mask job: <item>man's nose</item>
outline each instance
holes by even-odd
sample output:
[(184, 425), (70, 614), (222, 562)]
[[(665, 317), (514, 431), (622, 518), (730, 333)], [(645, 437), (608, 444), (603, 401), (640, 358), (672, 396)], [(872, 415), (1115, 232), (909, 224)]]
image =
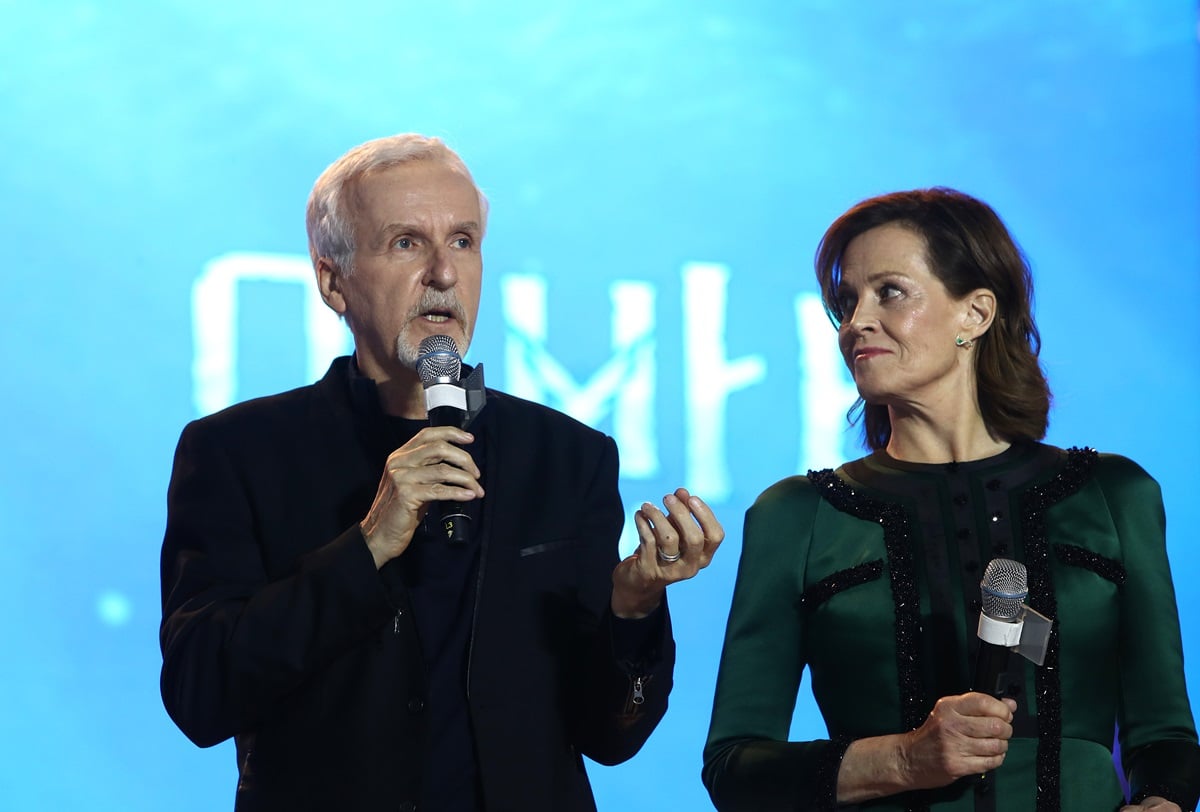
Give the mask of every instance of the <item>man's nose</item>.
[(449, 289), (457, 283), (458, 275), (451, 252), (447, 249), (439, 247), (434, 249), (427, 268), (425, 282), (428, 286), (440, 289)]

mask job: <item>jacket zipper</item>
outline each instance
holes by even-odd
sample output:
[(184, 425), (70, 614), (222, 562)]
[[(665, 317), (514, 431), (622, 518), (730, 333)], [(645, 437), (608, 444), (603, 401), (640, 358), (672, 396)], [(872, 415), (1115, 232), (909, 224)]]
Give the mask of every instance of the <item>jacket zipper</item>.
[(650, 675), (636, 674), (630, 675), (630, 687), (624, 710), (624, 715), (632, 715), (637, 712), (638, 706), (642, 705), (645, 701), (645, 690), (651, 681)]

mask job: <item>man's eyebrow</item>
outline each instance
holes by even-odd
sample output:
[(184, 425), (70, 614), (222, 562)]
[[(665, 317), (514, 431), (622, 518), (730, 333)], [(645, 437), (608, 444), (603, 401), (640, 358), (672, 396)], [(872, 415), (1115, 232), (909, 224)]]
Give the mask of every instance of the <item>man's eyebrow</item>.
[[(389, 233), (399, 231), (408, 231), (423, 232), (426, 228), (420, 224), (401, 221), (395, 221), (383, 225), (380, 229), (380, 233)], [(452, 232), (463, 231), (478, 231), (482, 228), (477, 221), (470, 220), (453, 223), (450, 229)]]

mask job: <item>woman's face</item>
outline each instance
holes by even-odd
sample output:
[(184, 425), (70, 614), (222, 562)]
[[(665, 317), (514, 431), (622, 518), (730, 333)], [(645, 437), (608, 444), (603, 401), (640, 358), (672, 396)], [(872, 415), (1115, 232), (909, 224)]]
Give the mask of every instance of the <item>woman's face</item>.
[(973, 316), (968, 299), (955, 300), (929, 267), (924, 239), (916, 232), (899, 224), (888, 224), (870, 229), (849, 242), (841, 261), (842, 279), (837, 293), (844, 319), (839, 327), (839, 346), (863, 400), (876, 405), (933, 407), (964, 396), (975, 396), (969, 350), (955, 345), (956, 334), (970, 339)]

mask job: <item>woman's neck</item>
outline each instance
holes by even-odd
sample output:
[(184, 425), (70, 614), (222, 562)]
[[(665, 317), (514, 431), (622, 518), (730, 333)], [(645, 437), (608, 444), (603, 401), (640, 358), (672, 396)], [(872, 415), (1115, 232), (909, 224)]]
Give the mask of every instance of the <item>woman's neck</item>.
[(999, 454), (1011, 446), (1011, 442), (995, 436), (988, 429), (977, 406), (957, 415), (933, 415), (927, 413), (889, 408), (891, 435), (885, 451), (894, 459), (919, 463), (939, 463), (962, 462), (983, 459)]

